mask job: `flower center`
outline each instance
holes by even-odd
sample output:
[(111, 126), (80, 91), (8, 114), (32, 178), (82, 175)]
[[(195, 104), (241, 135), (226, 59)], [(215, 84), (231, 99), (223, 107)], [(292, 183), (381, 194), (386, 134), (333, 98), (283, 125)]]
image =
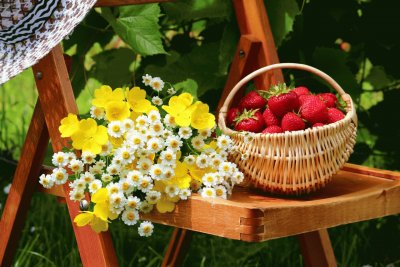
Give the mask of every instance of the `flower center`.
[(130, 156), (129, 152), (125, 151), (122, 153), (122, 158), (126, 160), (130, 158)]
[(115, 125), (112, 127), (112, 131), (115, 132), (119, 132), (120, 130), (120, 126), (119, 125)]

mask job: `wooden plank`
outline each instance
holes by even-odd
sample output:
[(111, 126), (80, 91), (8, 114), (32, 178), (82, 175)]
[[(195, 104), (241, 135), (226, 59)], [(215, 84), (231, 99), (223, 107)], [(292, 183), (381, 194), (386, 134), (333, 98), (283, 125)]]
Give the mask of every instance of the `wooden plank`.
[(170, 2), (173, 0), (98, 0), (95, 6), (99, 7), (112, 6), (134, 5), (137, 4), (155, 3), (162, 2)]
[(21, 157), (16, 169), (10, 191), (4, 209), (0, 223), (0, 266), (11, 266), (14, 254), (17, 249), (23, 227), (33, 193), (37, 186), (39, 174), (49, 140), (49, 136), (46, 127), (43, 113), (39, 104), (37, 102), (21, 154)]
[(342, 170), (344, 170), (363, 174), (368, 175), (379, 177), (387, 179), (398, 180), (400, 180), (400, 172), (391, 171), (368, 167), (366, 166), (362, 166), (354, 164), (346, 163)]
[(303, 234), (298, 236), (300, 242), (300, 246), (306, 267), (318, 267), (322, 266), (331, 267), (336, 267), (337, 265), (328, 233), (326, 229), (321, 230)]
[(161, 267), (175, 267), (182, 266), (186, 254), (189, 249), (190, 244), (192, 237), (192, 231), (178, 228), (175, 228), (169, 242), (166, 253), (165, 253)]
[[(77, 108), (64, 60), (62, 50), (59, 44), (45, 57), (37, 64), (33, 68), (39, 93), (39, 98), (44, 114), (50, 137), (54, 151), (59, 151), (68, 144), (66, 139), (61, 138), (58, 128), (61, 120), (69, 113), (77, 113)], [(78, 227), (72, 222), (74, 231), (77, 241), (82, 262), (84, 266), (117, 266), (118, 264), (109, 231), (98, 235), (89, 227)], [(79, 203), (72, 201), (67, 196), (66, 200), (71, 220), (72, 221), (79, 212)], [(64, 187), (65, 196), (69, 194), (70, 187), (66, 184)], [(41, 72), (41, 76), (36, 74)]]

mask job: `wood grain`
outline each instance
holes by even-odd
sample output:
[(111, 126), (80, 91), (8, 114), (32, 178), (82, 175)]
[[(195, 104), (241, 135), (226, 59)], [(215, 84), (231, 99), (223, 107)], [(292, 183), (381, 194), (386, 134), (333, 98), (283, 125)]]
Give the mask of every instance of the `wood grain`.
[(164, 256), (163, 261), (161, 267), (169, 267), (182, 266), (185, 256), (189, 248), (192, 237), (192, 231), (184, 229), (175, 228), (173, 232), (168, 245), (167, 250)]
[(151, 3), (166, 2), (170, 2), (173, 0), (98, 0), (95, 6), (99, 7), (110, 6), (118, 6), (129, 5), (142, 4)]
[(337, 265), (328, 233), (326, 229), (316, 231), (312, 232), (303, 234), (298, 236), (300, 242), (300, 246), (304, 261), (306, 267), (318, 267), (322, 266), (331, 267), (336, 267)]

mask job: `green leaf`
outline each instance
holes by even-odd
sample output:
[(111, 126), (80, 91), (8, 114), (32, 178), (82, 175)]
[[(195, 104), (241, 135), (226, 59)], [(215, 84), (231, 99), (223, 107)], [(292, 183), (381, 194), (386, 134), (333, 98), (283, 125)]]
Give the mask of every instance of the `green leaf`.
[(129, 44), (134, 51), (144, 56), (149, 55), (161, 54), (166, 53), (162, 44), (161, 34), (159, 30), (158, 20), (160, 15), (160, 7), (156, 4), (148, 4), (144, 5), (135, 5), (122, 7), (118, 8), (119, 12), (118, 18), (114, 16), (110, 8), (102, 8), (102, 15), (111, 25), (117, 34), (128, 44)]
[(127, 48), (122, 48), (118, 49), (107, 50), (98, 54), (93, 57), (95, 64), (90, 71), (90, 76), (95, 78), (99, 81), (104, 84), (110, 85), (112, 87), (119, 87), (130, 84), (132, 80), (133, 75), (129, 68), (135, 58), (133, 51)]
[(197, 82), (192, 79), (185, 79), (187, 80), (174, 84), (174, 88), (177, 90), (183, 90), (181, 91), (182, 93), (185, 92), (190, 93), (196, 100), (197, 98), (197, 94), (198, 86)]
[(265, 3), (268, 14), (269, 19), (276, 46), (279, 47), (285, 38), (288, 33), (292, 31), (295, 18), (299, 13), (299, 8), (296, 0), (265, 0)]

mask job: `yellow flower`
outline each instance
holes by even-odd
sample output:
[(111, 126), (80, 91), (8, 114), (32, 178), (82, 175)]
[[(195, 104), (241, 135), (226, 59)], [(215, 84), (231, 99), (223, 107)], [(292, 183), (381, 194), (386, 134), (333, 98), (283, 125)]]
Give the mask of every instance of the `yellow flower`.
[(174, 170), (175, 176), (168, 180), (165, 180), (166, 185), (175, 185), (179, 187), (179, 189), (185, 189), (190, 187), (191, 176), (189, 174), (189, 170), (186, 164), (179, 161), (176, 161), (176, 166)]
[(102, 150), (102, 146), (108, 143), (108, 139), (107, 128), (103, 126), (98, 126), (95, 120), (90, 118), (85, 120), (80, 120), (78, 128), (71, 137), (72, 141), (72, 146), (76, 149), (84, 151), (82, 152), (88, 151), (94, 154), (99, 154)]
[(157, 210), (161, 213), (171, 212), (173, 211), (175, 207), (175, 203), (179, 201), (180, 200), (179, 196), (176, 196), (172, 198), (168, 196), (165, 192), (165, 190), (166, 184), (162, 181), (155, 181), (155, 186), (154, 184), (153, 190), (155, 190), (159, 192), (161, 192), (161, 197), (159, 201), (157, 202), (156, 206)]
[(106, 114), (106, 119), (109, 121), (121, 121), (129, 117), (130, 117), (130, 112), (128, 103), (124, 101), (109, 101), (105, 108)]
[(152, 105), (150, 101), (146, 99), (146, 91), (141, 89), (138, 87), (133, 87), (132, 89), (127, 92), (127, 99), (130, 106), (133, 111), (139, 113), (147, 113), (152, 110), (154, 109), (158, 109)]
[(191, 112), (193, 111), (193, 107), (191, 106), (193, 99), (191, 95), (187, 93), (183, 93), (182, 95), (176, 96), (171, 97), (169, 101), (168, 106), (164, 105), (162, 107), (165, 111), (173, 117), (174, 117), (176, 124), (180, 126), (185, 127), (189, 126), (191, 121)]
[(94, 93), (95, 97), (92, 101), (92, 105), (96, 106), (97, 107), (101, 107), (105, 108), (109, 102), (114, 101), (121, 101), (125, 99), (124, 92), (121, 88), (118, 88), (113, 91), (111, 87), (106, 85), (104, 85), (99, 88), (100, 89), (96, 89)]
[(196, 129), (199, 130), (206, 129), (210, 129), (214, 127), (215, 125), (215, 117), (213, 114), (209, 113), (209, 106), (199, 101), (195, 103), (196, 107), (192, 113), (191, 114), (191, 126)]
[(202, 182), (202, 178), (206, 173), (210, 172), (214, 172), (216, 170), (214, 170), (210, 167), (209, 167), (202, 169), (200, 168), (195, 164), (190, 165), (185, 163), (189, 171), (189, 175), (195, 180)]
[(79, 126), (79, 121), (76, 114), (67, 114), (69, 115), (61, 120), (61, 125), (59, 126), (59, 130), (61, 134), (61, 137), (70, 137), (78, 130)]

